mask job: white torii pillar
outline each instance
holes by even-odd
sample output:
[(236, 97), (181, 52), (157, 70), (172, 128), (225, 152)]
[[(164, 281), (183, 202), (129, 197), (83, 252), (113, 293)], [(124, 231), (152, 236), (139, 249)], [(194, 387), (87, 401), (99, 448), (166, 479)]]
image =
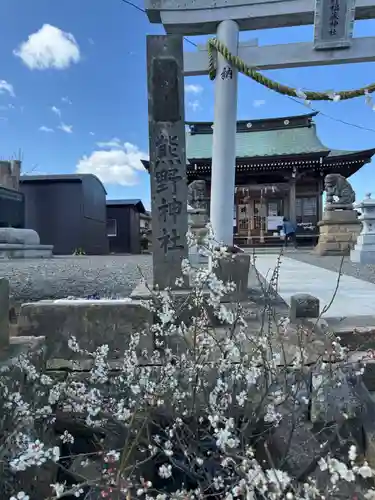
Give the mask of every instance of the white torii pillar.
[[(210, 218), (216, 241), (228, 246), (233, 246), (233, 208), (235, 192), (236, 139), (237, 105), (238, 71), (219, 53), (217, 59), (217, 70), (215, 82), (215, 93), (213, 139), (212, 155), (211, 188)], [(217, 37), (229, 50), (233, 55), (237, 55), (238, 50), (239, 30), (238, 24), (232, 20), (225, 20), (220, 23), (217, 30)]]

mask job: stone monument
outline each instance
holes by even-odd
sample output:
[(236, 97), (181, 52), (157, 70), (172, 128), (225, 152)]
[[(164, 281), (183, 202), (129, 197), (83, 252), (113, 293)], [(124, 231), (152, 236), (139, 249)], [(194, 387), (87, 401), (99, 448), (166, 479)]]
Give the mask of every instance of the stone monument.
[(187, 218), (187, 190), (185, 142), (183, 62), (182, 36), (149, 35), (147, 40), (148, 96), (149, 120), (150, 180), (151, 186), (152, 238), (153, 272), (153, 287), (162, 290), (169, 288), (176, 288), (176, 280), (182, 278), (188, 280), (182, 275), (181, 262), (188, 257), (187, 233), (188, 229)]
[[(41, 245), (38, 233), (31, 229), (8, 227), (0, 227), (0, 259), (17, 258), (47, 258), (52, 256), (53, 245)], [(21, 161), (15, 160), (9, 161), (0, 161), (0, 186), (4, 187), (8, 192), (17, 195), (19, 192), (19, 184), (21, 168)]]
[(208, 262), (208, 258), (202, 253), (201, 246), (207, 234), (208, 212), (207, 194), (206, 183), (204, 180), (196, 180), (188, 185), (188, 204), (187, 208), (188, 216), (188, 226), (197, 243), (189, 248), (189, 259), (192, 265), (198, 265)]
[(351, 261), (356, 263), (371, 264), (375, 264), (375, 200), (371, 198), (371, 194), (368, 193), (365, 200), (355, 205), (355, 208), (361, 210), (361, 214), (358, 219), (362, 222), (362, 230), (353, 249), (351, 250), (350, 257)]
[(323, 215), (322, 220), (318, 222), (319, 232), (319, 240), (315, 250), (320, 255), (349, 255), (350, 251), (353, 247), (361, 230), (361, 225), (356, 211), (353, 207), (355, 200), (355, 193), (348, 181), (341, 174), (328, 174), (325, 178), (324, 182), (326, 193), (326, 203)]

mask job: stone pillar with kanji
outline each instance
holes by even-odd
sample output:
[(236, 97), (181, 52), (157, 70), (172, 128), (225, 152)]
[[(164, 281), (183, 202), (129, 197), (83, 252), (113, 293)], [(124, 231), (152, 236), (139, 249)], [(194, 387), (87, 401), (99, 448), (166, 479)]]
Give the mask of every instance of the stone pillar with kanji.
[(153, 284), (155, 289), (176, 288), (176, 280), (182, 276), (181, 265), (183, 259), (188, 257), (187, 234), (188, 227), (187, 210), (187, 191), (184, 112), (183, 51), (182, 37), (177, 35), (147, 36), (148, 97), (149, 109), (149, 138), (152, 223), (153, 273)]

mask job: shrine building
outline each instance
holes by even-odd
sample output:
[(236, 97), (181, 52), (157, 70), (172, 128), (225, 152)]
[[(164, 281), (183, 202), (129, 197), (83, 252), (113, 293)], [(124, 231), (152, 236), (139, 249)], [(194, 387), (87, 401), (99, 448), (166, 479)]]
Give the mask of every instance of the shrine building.
[[(322, 217), (323, 205), (324, 177), (329, 173), (338, 173), (347, 178), (354, 174), (365, 164), (370, 162), (375, 149), (356, 151), (334, 150), (328, 148), (319, 139), (313, 119), (318, 113), (304, 115), (246, 121), (237, 121), (236, 146), (235, 198), (233, 204), (228, 202), (228, 210), (233, 210), (233, 229), (235, 242), (240, 245), (263, 244), (281, 244), (279, 231), (284, 215), (297, 225), (297, 240), (314, 241), (318, 232), (317, 223)], [(209, 206), (212, 154), (213, 122), (187, 122), (186, 148), (188, 184), (201, 178), (207, 182), (207, 206)], [(147, 168), (149, 162), (144, 162)]]

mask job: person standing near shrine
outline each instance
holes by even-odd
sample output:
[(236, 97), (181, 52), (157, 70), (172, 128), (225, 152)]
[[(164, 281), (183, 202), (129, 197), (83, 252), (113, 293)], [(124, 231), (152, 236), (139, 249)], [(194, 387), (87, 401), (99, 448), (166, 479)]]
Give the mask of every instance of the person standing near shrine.
[(293, 223), (285, 217), (283, 219), (283, 228), (285, 235), (285, 246), (287, 247), (289, 243), (292, 243), (295, 248), (296, 246), (296, 229)]

